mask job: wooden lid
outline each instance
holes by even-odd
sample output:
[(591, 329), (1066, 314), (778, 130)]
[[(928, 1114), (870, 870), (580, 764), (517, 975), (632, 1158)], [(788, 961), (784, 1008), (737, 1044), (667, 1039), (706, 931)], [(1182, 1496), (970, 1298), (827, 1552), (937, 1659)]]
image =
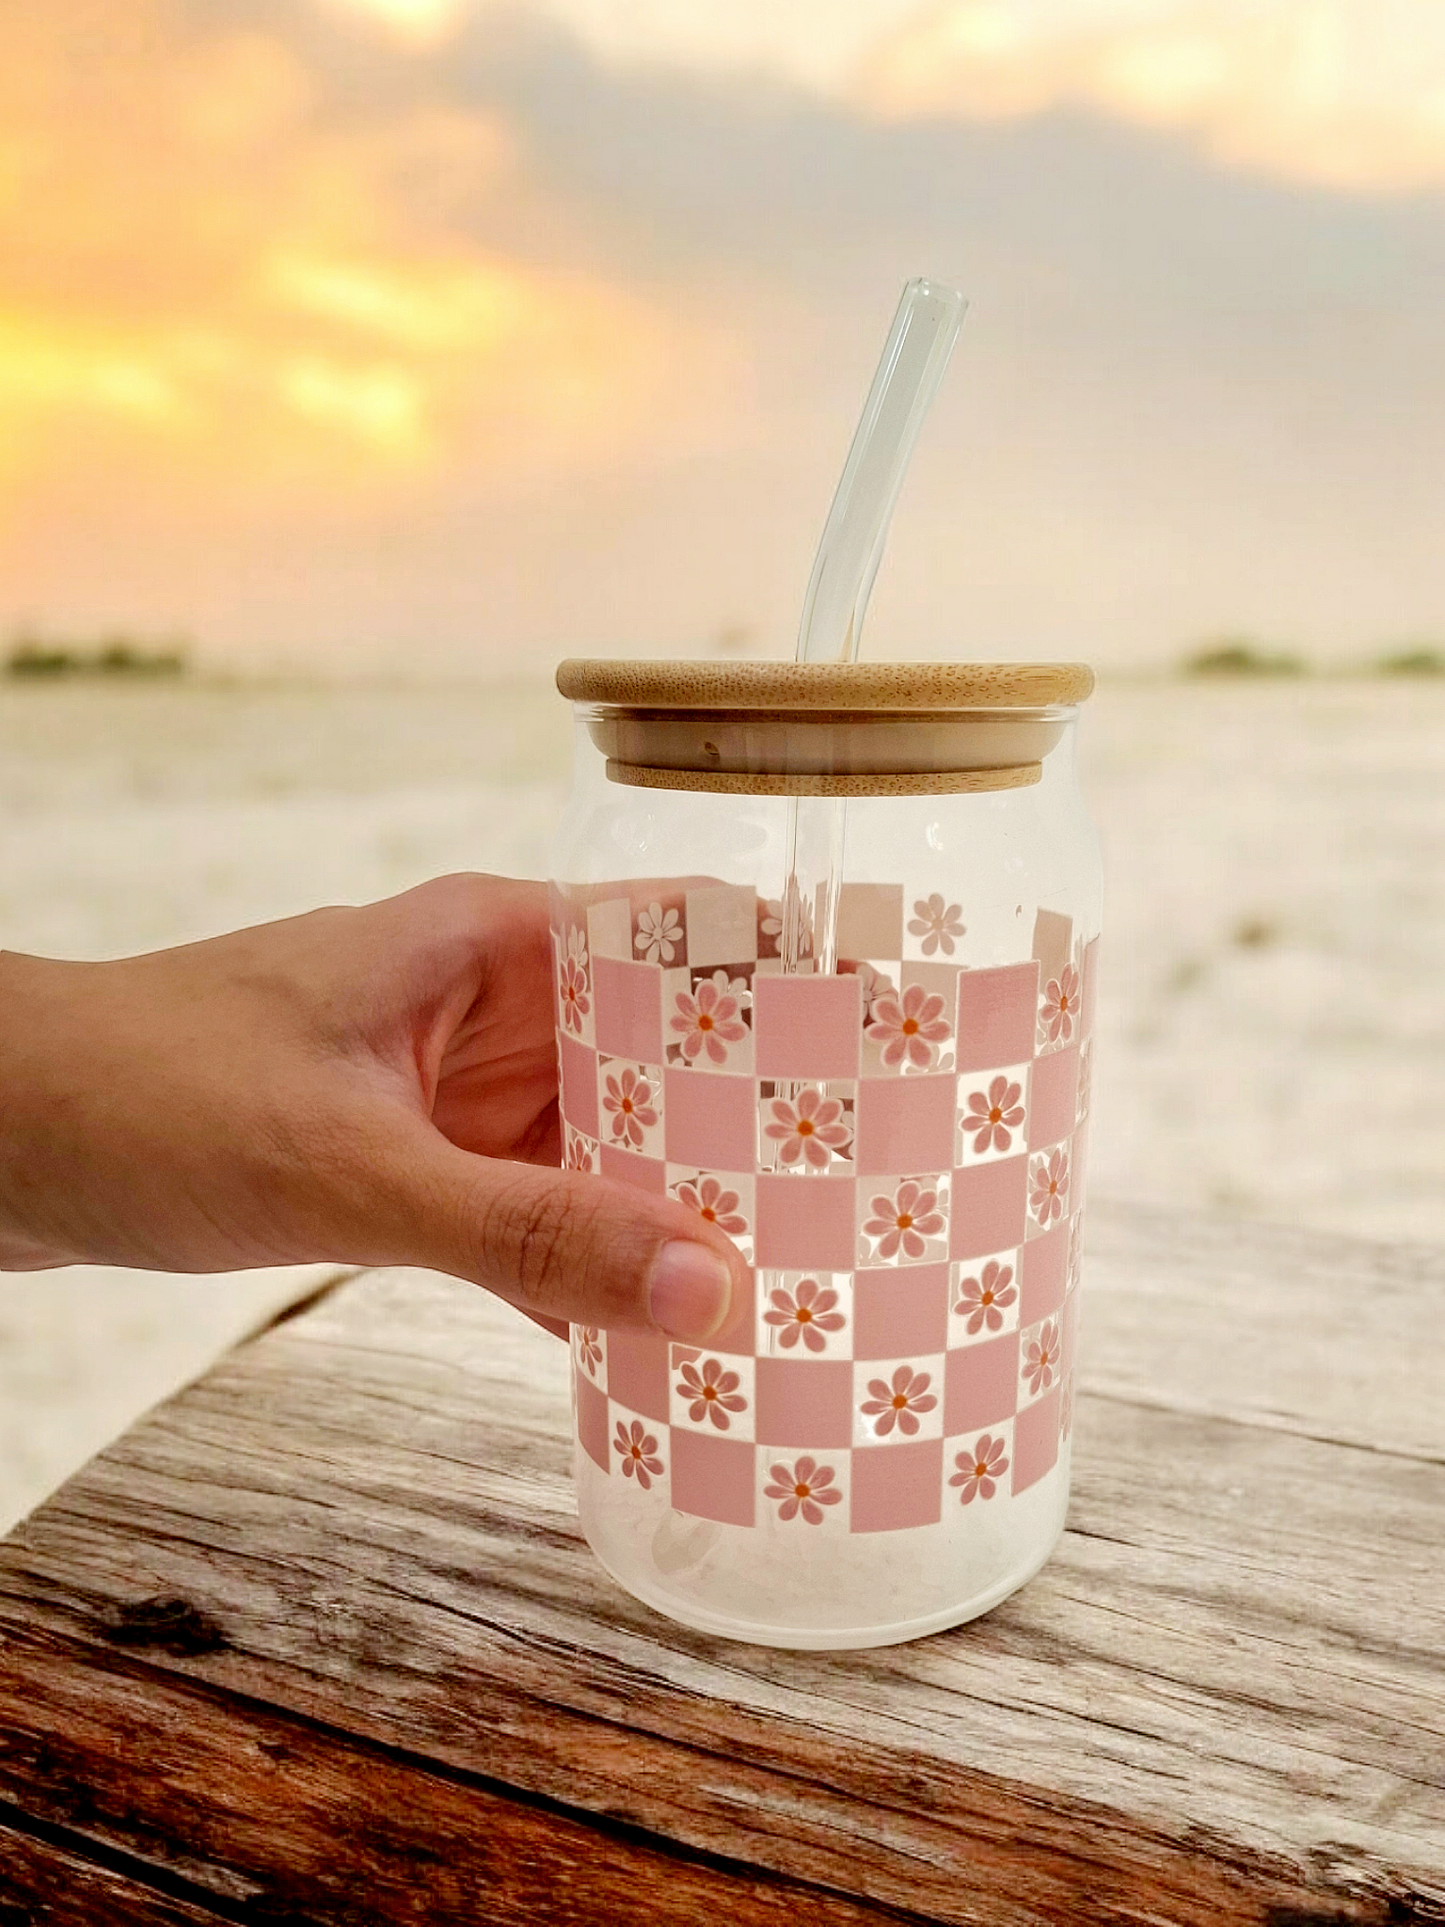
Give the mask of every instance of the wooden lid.
[(800, 664), (793, 662), (665, 661), (612, 659), (567, 659), (558, 666), (555, 686), (570, 701), (628, 708), (739, 710), (936, 711), (958, 709), (1029, 709), (1084, 701), (1095, 687), (1093, 670), (1081, 663), (900, 663)]
[(1037, 762), (1001, 768), (897, 772), (785, 773), (735, 772), (637, 765), (610, 759), (605, 766), (609, 782), (639, 788), (739, 795), (803, 796), (833, 798), (888, 797), (977, 793), (1028, 787), (1040, 782), (1043, 766)]

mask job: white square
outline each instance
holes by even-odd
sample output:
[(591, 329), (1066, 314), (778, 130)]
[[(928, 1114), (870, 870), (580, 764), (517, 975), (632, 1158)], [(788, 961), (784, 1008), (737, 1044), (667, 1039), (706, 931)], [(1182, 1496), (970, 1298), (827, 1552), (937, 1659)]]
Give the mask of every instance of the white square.
[(757, 1280), (755, 1349), (758, 1355), (805, 1361), (811, 1358), (851, 1358), (853, 1351), (853, 1278), (851, 1273), (789, 1271), (760, 1272)]
[(598, 1141), (566, 1124), (564, 1128), (563, 1159), (564, 1168), (580, 1172), (597, 1173), (600, 1166)]
[(1020, 1309), (1020, 1251), (1011, 1248), (983, 1258), (952, 1262), (949, 1269), (950, 1283), (949, 1346), (951, 1350), (1017, 1329)]
[(663, 971), (663, 1029), (665, 1053), (669, 1066), (732, 1075), (751, 1075), (754, 1069), (751, 964), (737, 971), (720, 966), (708, 969), (672, 968)]
[(1056, 1313), (1021, 1332), (1019, 1342), (1020, 1378), (1018, 1402), (1021, 1408), (1043, 1396), (1062, 1380), (1062, 1322), (1060, 1314)]
[(607, 1388), (606, 1359), (607, 1335), (604, 1328), (573, 1325), (571, 1329), (572, 1350), (577, 1371), (605, 1393)]
[(1073, 1180), (1073, 1140), (1066, 1140), (1060, 1144), (1032, 1155), (1029, 1160), (1027, 1200), (1026, 1237), (1033, 1237), (1059, 1226), (1071, 1209)]
[(667, 1425), (609, 1398), (608, 1410), (610, 1472), (619, 1480), (617, 1490), (624, 1491), (634, 1487), (642, 1493), (650, 1493), (654, 1504), (660, 1503), (665, 1514), (669, 1494), (668, 1462), (670, 1455)]
[(946, 1439), (944, 1449), (944, 1518), (949, 1518), (948, 1505), (963, 1506), (972, 1511), (992, 1501), (1009, 1499), (1010, 1493), (1010, 1471), (1013, 1454), (1013, 1421), (1010, 1417), (968, 1434)]
[(663, 1156), (664, 1139), (663, 1104), (664, 1085), (660, 1067), (599, 1054), (597, 1065), (599, 1128), (602, 1144), (658, 1160)]
[(877, 1446), (943, 1437), (945, 1354), (939, 1353), (904, 1359), (857, 1361), (853, 1369), (853, 1440), (856, 1447)]
[(755, 1182), (753, 1174), (716, 1171), (668, 1162), (664, 1168), (668, 1195), (719, 1227), (751, 1262), (756, 1219)]
[(803, 1546), (824, 1534), (848, 1536), (850, 1530), (848, 1496), (850, 1452), (843, 1450), (805, 1452), (792, 1446), (760, 1448), (757, 1454), (757, 1521), (778, 1536), (793, 1534)]
[(762, 1080), (759, 1085), (758, 1164), (760, 1171), (801, 1176), (854, 1176), (856, 1081), (848, 1079), (826, 1081)]
[[(878, 973), (870, 968), (863, 978), (866, 1007), (862, 1067), (864, 1076), (925, 1075), (952, 1070), (956, 1060), (957, 968), (923, 963), (906, 963)], [(899, 981), (895, 989), (889, 980), (896, 970)]]
[(947, 1259), (950, 1174), (899, 1177), (863, 1178), (856, 1182), (858, 1265), (868, 1267), (936, 1264)]
[(958, 1079), (958, 1129), (957, 1162), (963, 1166), (988, 1162), (1015, 1155), (1026, 1146), (1031, 1063), (1024, 1063), (983, 1072), (964, 1072)]
[(675, 1345), (671, 1347), (669, 1388), (671, 1425), (676, 1428), (750, 1443), (755, 1439), (755, 1363), (751, 1357), (703, 1348)]
[(553, 933), (553, 955), (558, 1027), (562, 1034), (589, 1046), (595, 1045), (595, 1002), (586, 932), (579, 923), (571, 923), (565, 936), (557, 932)]

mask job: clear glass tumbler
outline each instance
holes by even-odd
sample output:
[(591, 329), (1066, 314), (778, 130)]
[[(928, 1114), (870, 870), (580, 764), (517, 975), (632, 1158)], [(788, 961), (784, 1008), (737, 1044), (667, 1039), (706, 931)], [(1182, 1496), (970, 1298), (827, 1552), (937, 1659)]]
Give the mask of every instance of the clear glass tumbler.
[(553, 916), (565, 1158), (573, 1167), (678, 1199), (724, 1228), (753, 1266), (753, 1286), (706, 1347), (634, 1331), (573, 1328), (578, 1509), (590, 1545), (620, 1584), (660, 1611), (701, 1630), (781, 1647), (848, 1648), (905, 1640), (986, 1612), (1037, 1571), (1061, 1533), (1068, 1491), (1082, 1204), (1101, 890), (1099, 854), (1075, 778), (1073, 726), (1094, 679), (1083, 665), (769, 665), (566, 662), (557, 677), (576, 715), (575, 787), (555, 846)]

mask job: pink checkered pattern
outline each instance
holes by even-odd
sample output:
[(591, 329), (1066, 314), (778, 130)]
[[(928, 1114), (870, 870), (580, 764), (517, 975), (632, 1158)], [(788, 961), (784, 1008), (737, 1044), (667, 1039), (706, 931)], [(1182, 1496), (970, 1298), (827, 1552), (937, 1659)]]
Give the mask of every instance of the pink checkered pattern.
[(936, 894), (908, 903), (898, 885), (844, 886), (837, 975), (783, 977), (777, 959), (777, 911), (745, 887), (552, 891), (561, 1099), (567, 1163), (680, 1201), (722, 1226), (753, 1265), (751, 1285), (712, 1344), (699, 1350), (644, 1333), (573, 1328), (578, 1444), (601, 1470), (689, 1515), (750, 1527), (768, 1515), (828, 1532), (872, 1533), (930, 1524), (1025, 1492), (1053, 1469), (1071, 1424), (1082, 1188), (1097, 942), (1080, 943), (1066, 917), (1040, 910), (1030, 958), (994, 968), (956, 963), (962, 909)]

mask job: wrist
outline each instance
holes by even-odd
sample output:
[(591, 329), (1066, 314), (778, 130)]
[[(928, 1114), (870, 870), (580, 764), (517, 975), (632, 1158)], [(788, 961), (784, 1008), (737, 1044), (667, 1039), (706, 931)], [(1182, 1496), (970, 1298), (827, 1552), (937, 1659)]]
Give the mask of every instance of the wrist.
[(83, 1085), (64, 1065), (68, 1046), (73, 1048), (75, 1020), (79, 1002), (74, 993), (75, 974), (96, 968), (0, 950), (0, 1269), (35, 1269), (77, 1261), (84, 1254), (74, 1249), (64, 1221), (76, 1192), (73, 1157), (66, 1154), (65, 1137), (75, 1132)]

